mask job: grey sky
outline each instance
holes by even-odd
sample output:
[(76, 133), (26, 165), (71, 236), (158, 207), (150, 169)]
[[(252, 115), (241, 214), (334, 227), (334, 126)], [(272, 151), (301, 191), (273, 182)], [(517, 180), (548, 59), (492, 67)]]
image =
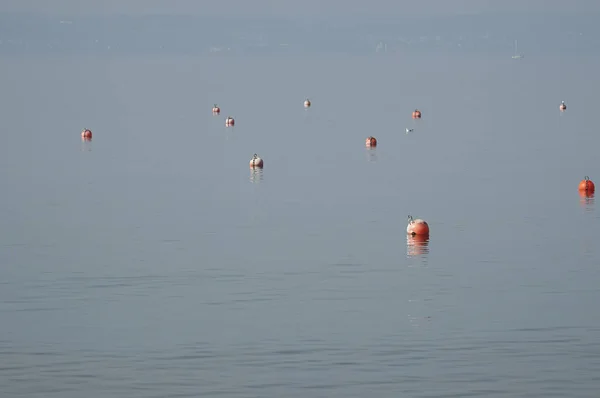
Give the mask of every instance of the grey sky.
[(561, 14), (587, 14), (600, 12), (600, 0), (419, 0), (233, 0), (2, 0), (0, 4), (0, 12), (38, 12), (50, 14), (68, 14), (72, 15), (117, 13), (134, 14), (154, 13), (163, 14), (224, 15), (228, 13), (235, 16), (305, 16), (358, 15), (379, 16), (443, 15), (496, 12), (520, 13), (527, 12)]

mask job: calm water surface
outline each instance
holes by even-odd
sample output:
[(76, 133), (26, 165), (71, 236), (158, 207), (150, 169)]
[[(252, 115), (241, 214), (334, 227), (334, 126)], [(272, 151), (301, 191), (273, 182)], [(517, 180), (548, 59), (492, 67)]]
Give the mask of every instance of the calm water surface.
[[(598, 59), (582, 59), (422, 56), (279, 58), (95, 58), (83, 57), (0, 59), (0, 182), (3, 187), (0, 236), (0, 389), (5, 397), (399, 397), (596, 397), (600, 379), (600, 289), (599, 216), (594, 199), (579, 198), (576, 185), (586, 175), (600, 182), (598, 162)], [(406, 215), (427, 219), (431, 228), (430, 242), (406, 240)], [(255, 152), (265, 159), (264, 171), (251, 172), (247, 164)], [(93, 142), (81, 143), (79, 134), (84, 126), (93, 130)], [(364, 140), (371, 134), (380, 141), (376, 150), (366, 150)], [(223, 108), (220, 116), (212, 117), (210, 110), (215, 101)], [(236, 118), (235, 128), (223, 127), (227, 114)], [(424, 118), (414, 122), (409, 115), (418, 107)], [(308, 111), (301, 105), (307, 96), (314, 104)], [(563, 114), (557, 108), (563, 99), (569, 107)]]

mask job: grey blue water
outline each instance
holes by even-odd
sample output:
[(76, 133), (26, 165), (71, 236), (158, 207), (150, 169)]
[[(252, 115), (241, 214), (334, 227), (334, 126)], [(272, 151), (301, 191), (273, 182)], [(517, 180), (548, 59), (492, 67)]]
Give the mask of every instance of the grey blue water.
[[(310, 56), (15, 56), (0, 58), (0, 181), (2, 188), (0, 243), (0, 394), (5, 397), (399, 397), (596, 397), (600, 379), (600, 289), (599, 212), (593, 198), (580, 198), (576, 188), (585, 175), (599, 183), (598, 57), (531, 56), (515, 61), (508, 55), (393, 54), (362, 56), (323, 54)], [(407, 215), (426, 219), (432, 231), (428, 242), (406, 240)], [(265, 160), (264, 170), (251, 172), (248, 163), (255, 152)], [(365, 148), (365, 138), (372, 135), (379, 141), (375, 150)], [(83, 127), (93, 130), (92, 142), (80, 141)], [(237, 120), (234, 129), (223, 126), (228, 114)], [(423, 111), (421, 121), (410, 118), (415, 107)], [(210, 113), (214, 102), (222, 108), (219, 117)], [(303, 99), (311, 98), (312, 108), (303, 109)], [(558, 111), (563, 99), (569, 109)]]

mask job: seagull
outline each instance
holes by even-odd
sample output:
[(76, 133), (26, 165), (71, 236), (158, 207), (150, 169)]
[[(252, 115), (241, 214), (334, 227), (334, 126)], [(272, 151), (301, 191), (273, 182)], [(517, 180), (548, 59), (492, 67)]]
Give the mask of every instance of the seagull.
[(407, 135), (409, 132), (413, 132), (414, 129), (411, 129), (407, 128), (405, 130)]

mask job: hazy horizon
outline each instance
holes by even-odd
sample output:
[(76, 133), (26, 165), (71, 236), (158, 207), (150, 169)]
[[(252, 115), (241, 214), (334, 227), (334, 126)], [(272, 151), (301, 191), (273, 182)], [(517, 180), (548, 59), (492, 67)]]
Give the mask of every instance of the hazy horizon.
[(519, 41), (519, 51), (529, 55), (554, 54), (567, 54), (596, 55), (600, 53), (600, 32), (595, 15), (544, 15), (512, 14), (443, 15), (386, 17), (321, 16), (227, 15), (217, 16), (196, 14), (184, 15), (152, 14), (118, 14), (94, 13), (69, 16), (50, 13), (21, 13), (15, 11), (0, 13), (0, 54), (80, 53), (117, 54), (205, 54), (213, 52), (236, 54), (298, 54), (332, 52), (354, 54), (366, 54), (378, 52), (405, 53), (441, 52), (513, 55), (514, 39)]
[(557, 0), (530, 0), (526, 1), (510, 0), (501, 1), (489, 0), (422, 0), (418, 2), (403, 0), (372, 0), (368, 2), (357, 0), (306, 0), (298, 2), (271, 0), (222, 0), (218, 2), (187, 0), (105, 0), (101, 2), (90, 0), (56, 0), (51, 2), (40, 0), (5, 0), (0, 5), (0, 12), (39, 12), (49, 14), (93, 15), (98, 14), (143, 14), (147, 13), (193, 15), (288, 16), (374, 16), (382, 15), (391, 16), (430, 16), (491, 13), (540, 14), (571, 15), (587, 15), (600, 12), (600, 2), (593, 0), (572, 0), (567, 3)]

